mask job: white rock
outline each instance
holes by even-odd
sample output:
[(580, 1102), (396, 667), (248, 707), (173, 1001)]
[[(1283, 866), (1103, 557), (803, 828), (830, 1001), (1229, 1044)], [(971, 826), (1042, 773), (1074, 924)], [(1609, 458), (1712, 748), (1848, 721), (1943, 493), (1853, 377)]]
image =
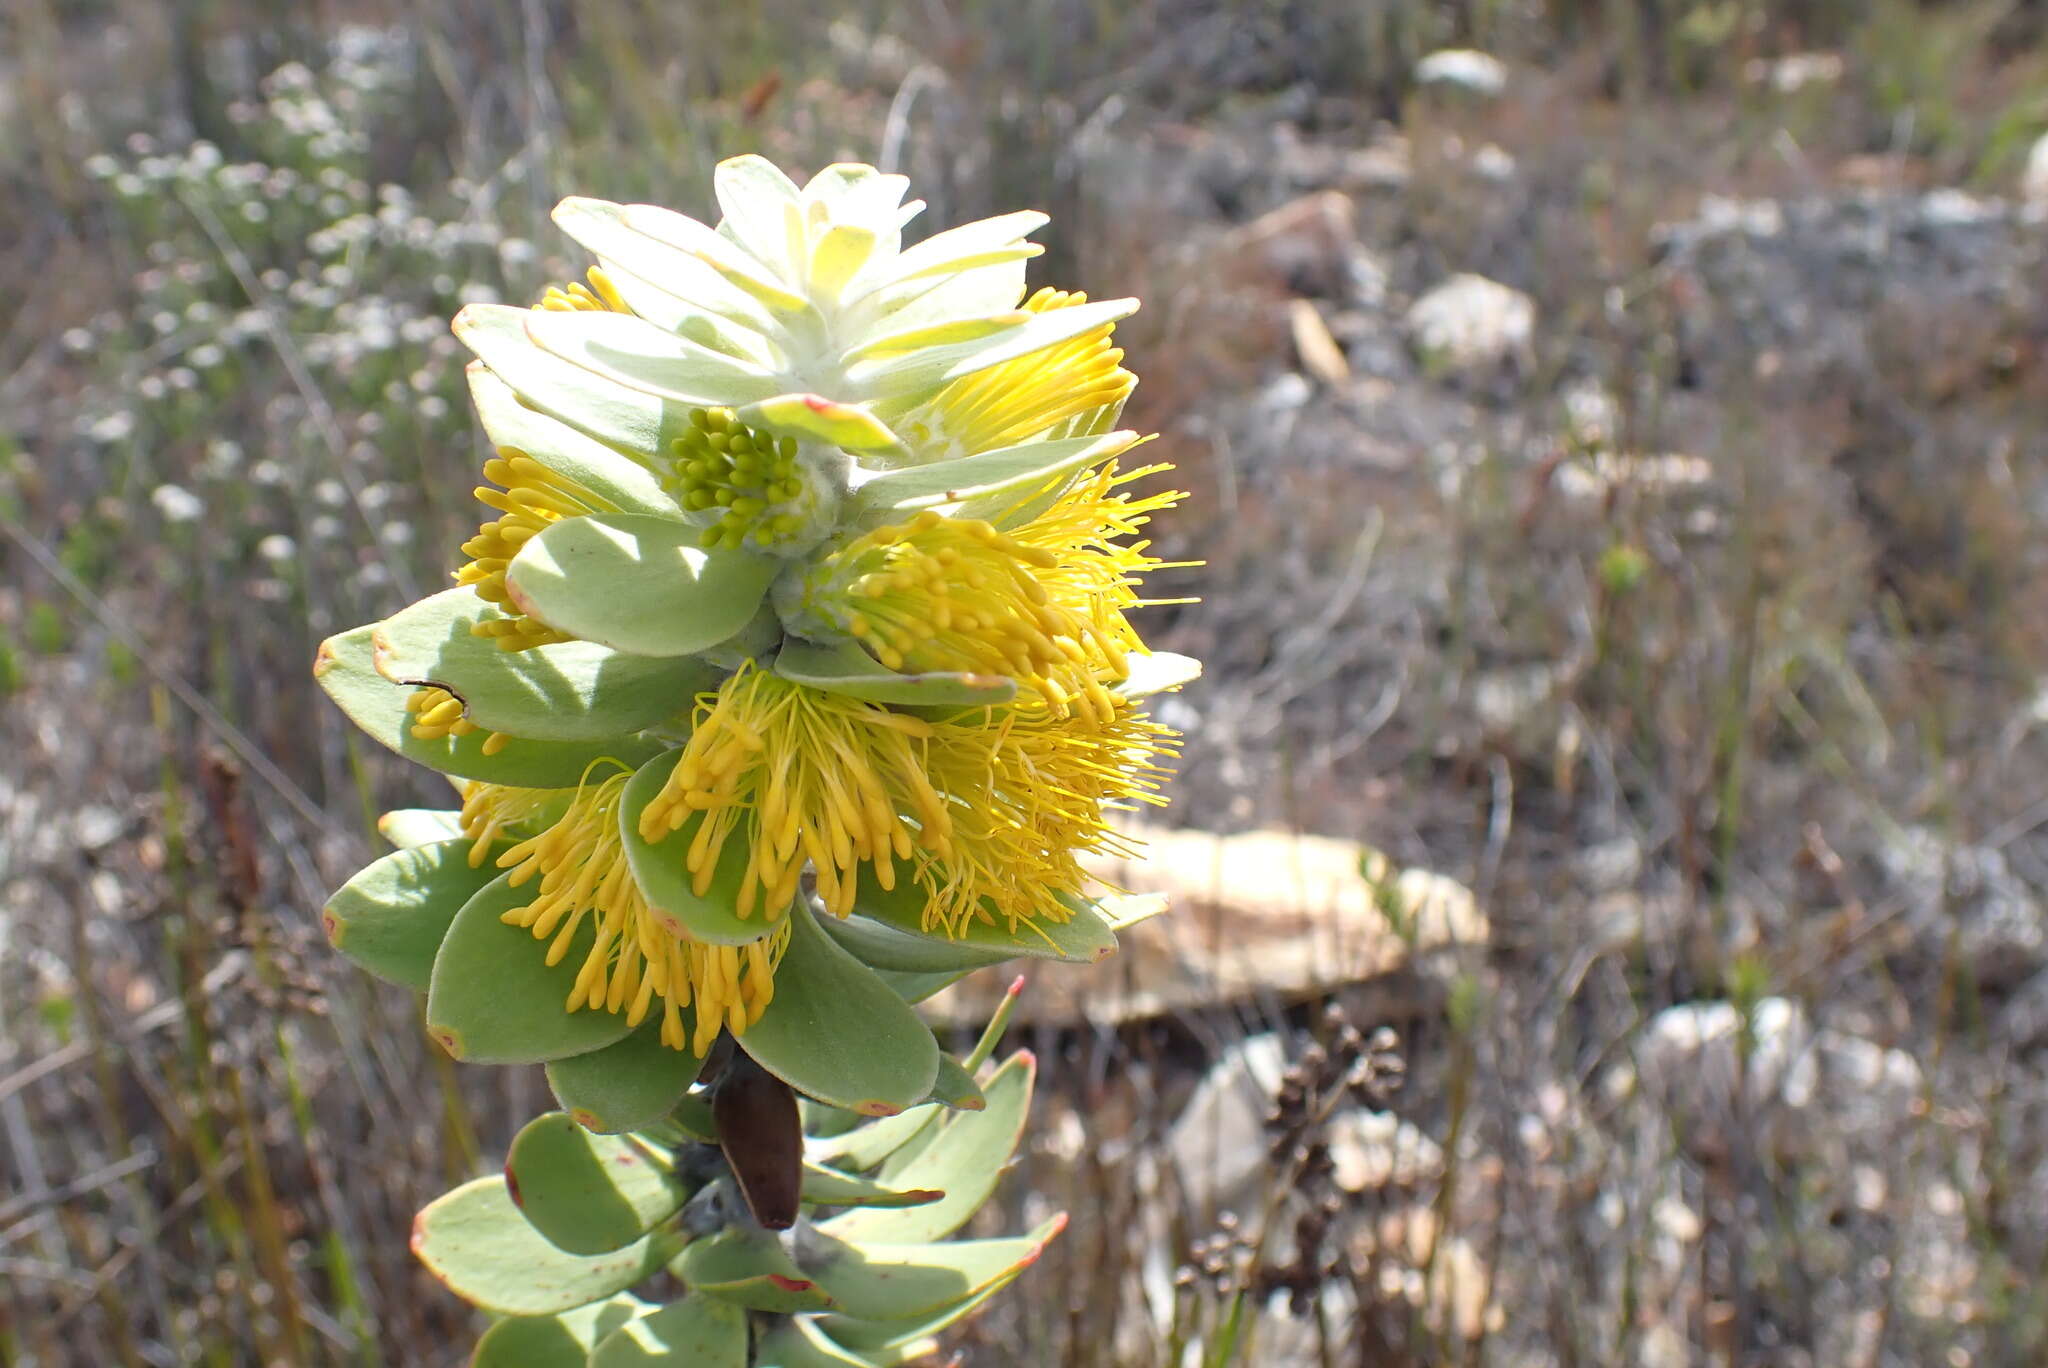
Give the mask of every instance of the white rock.
[(1405, 318), (1410, 338), (1426, 367), (1462, 371), (1480, 370), (1513, 359), (1528, 360), (1534, 336), (1535, 304), (1527, 294), (1485, 277), (1470, 273), (1456, 275), (1427, 292), (1411, 306)]
[(1415, 66), (1414, 77), (1419, 85), (1454, 88), (1474, 95), (1490, 98), (1499, 96), (1506, 88), (1507, 68), (1500, 60), (1486, 53), (1469, 49), (1442, 49), (1427, 55)]
[(2021, 196), (2032, 204), (2048, 206), (2048, 133), (2045, 133), (2032, 144), (2021, 179)]
[(1942, 187), (1928, 192), (1921, 200), (1919, 208), (1922, 221), (1932, 228), (1966, 228), (1997, 222), (2006, 215), (2006, 206), (1998, 200), (1980, 198), (1955, 187)]
[(1333, 1117), (1326, 1129), (1336, 1185), (1348, 1192), (1359, 1193), (1395, 1186), (1412, 1187), (1435, 1182), (1444, 1172), (1444, 1157), (1440, 1145), (1413, 1125), (1389, 1112), (1351, 1110)]
[(1241, 1040), (1210, 1068), (1170, 1133), (1166, 1149), (1183, 1189), (1196, 1209), (1227, 1210), (1261, 1177), (1266, 1167), (1268, 1140), (1264, 1124), (1287, 1064), (1285, 1044), (1279, 1034), (1265, 1033)]
[[(1773, 996), (1757, 1003), (1750, 1020), (1750, 1048), (1745, 1068), (1740, 1049), (1740, 1016), (1734, 1004), (1725, 1002), (1683, 1004), (1662, 1010), (1646, 1027), (1637, 1055), (1638, 1082), (1666, 1104), (1692, 1112), (1708, 1123), (1733, 1116), (1738, 1077), (1743, 1078), (1745, 1107), (1782, 1113), (1826, 1115), (1834, 1124), (1817, 1129), (1881, 1139), (1883, 1130), (1910, 1117), (1922, 1086), (1922, 1070), (1913, 1056), (1840, 1030), (1814, 1028), (1803, 1007), (1787, 999)], [(1787, 1134), (1785, 1141), (1797, 1144), (1801, 1137)]]
[(1668, 1322), (1661, 1322), (1647, 1329), (1640, 1340), (1637, 1361), (1644, 1368), (1688, 1368), (1693, 1361), (1689, 1342), (1683, 1334)]
[(1573, 870), (1583, 884), (1597, 894), (1626, 888), (1636, 881), (1643, 867), (1643, 851), (1639, 842), (1629, 835), (1583, 848), (1572, 860)]
[(1470, 163), (1471, 170), (1482, 179), (1498, 184), (1503, 184), (1512, 180), (1518, 169), (1518, 163), (1514, 157), (1496, 144), (1489, 143), (1480, 147), (1473, 153)]

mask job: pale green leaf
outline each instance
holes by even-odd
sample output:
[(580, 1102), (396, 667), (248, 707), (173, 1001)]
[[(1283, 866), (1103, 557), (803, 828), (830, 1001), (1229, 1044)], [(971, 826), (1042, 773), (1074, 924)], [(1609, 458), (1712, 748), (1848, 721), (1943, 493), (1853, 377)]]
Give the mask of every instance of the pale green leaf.
[(635, 878), (651, 909), (678, 933), (713, 944), (742, 945), (761, 939), (780, 923), (757, 904), (750, 916), (742, 917), (736, 908), (749, 860), (747, 842), (737, 835), (727, 840), (708, 886), (699, 894), (685, 859), (702, 817), (698, 816), (652, 843), (641, 835), (640, 818), (647, 805), (658, 795), (684, 753), (678, 748), (643, 765), (626, 786), (619, 804), (622, 841)]
[(1024, 210), (985, 219), (937, 233), (905, 249), (892, 258), (878, 258), (858, 285), (857, 299), (930, 276), (949, 274), (995, 261), (1021, 260), (1040, 254), (1044, 248), (1022, 241), (1051, 220), (1041, 211)]
[[(704, 651), (736, 635), (750, 623), (780, 565), (774, 558), (745, 551), (702, 549), (699, 529), (678, 520), (641, 514), (579, 516), (554, 522), (521, 548), (506, 572), (507, 590), (524, 611), (559, 631), (639, 657), (676, 657)], [(707, 679), (668, 696), (678, 710), (686, 710), (690, 699), (712, 682)]]
[(479, 891), (458, 912), (438, 950), (429, 984), (426, 1012), (427, 1029), (451, 1056), (471, 1062), (509, 1064), (540, 1063), (600, 1049), (623, 1038), (631, 1030), (624, 1015), (589, 1009), (569, 1011), (566, 1005), (594, 938), (595, 919), (587, 914), (560, 961), (550, 966), (546, 961), (552, 941), (536, 939), (529, 930), (502, 922), (503, 913), (527, 905), (538, 894), (537, 879), (515, 889), (506, 874)]
[(456, 336), (528, 404), (607, 445), (655, 465), (670, 458), (672, 442), (689, 427), (692, 405), (667, 402), (653, 395), (606, 380), (541, 348), (526, 332), (526, 320), (534, 311), (510, 306), (473, 304), (458, 313), (452, 325)]
[(456, 914), (474, 895), (498, 876), (497, 869), (470, 864), (471, 841), (459, 838), (396, 851), (362, 869), (331, 897), (320, 918), (331, 944), (359, 967), (385, 980), (421, 991), (428, 989), (435, 956)]
[(325, 640), (314, 665), (314, 677), (350, 720), (381, 744), (407, 758), (454, 777), (529, 788), (574, 787), (593, 762), (610, 754), (629, 764), (659, 753), (660, 745), (630, 737), (590, 742), (571, 742), (518, 738), (494, 754), (483, 753), (488, 734), (484, 729), (428, 741), (411, 733), (417, 717), (404, 706), (415, 688), (392, 683), (375, 670), (373, 637), (379, 624), (370, 624)]
[[(471, 630), (474, 624), (506, 616), (466, 587), (448, 590), (419, 601), (375, 628), (372, 637), (376, 670), (393, 683), (443, 686), (463, 701), (467, 718), (480, 729), (545, 740), (598, 741), (621, 737), (689, 711), (694, 695), (716, 685), (717, 671), (702, 662), (621, 651), (592, 640), (574, 640), (509, 652)], [(665, 526), (683, 526), (646, 515), (613, 515)], [(587, 520), (573, 519), (553, 524), (548, 534)], [(573, 533), (563, 541), (576, 546)]]
[(1036, 486), (1108, 460), (1131, 447), (1139, 438), (1135, 432), (1123, 430), (1102, 436), (1020, 444), (946, 461), (874, 474), (860, 484), (854, 496), (859, 507), (877, 514), (947, 506)]
[(836, 402), (811, 393), (787, 393), (737, 408), (736, 418), (748, 426), (836, 446), (865, 455), (899, 456), (906, 451), (896, 434), (865, 408)]
[(492, 447), (520, 452), (626, 512), (680, 514), (679, 508), (642, 460), (619, 451), (521, 402), (515, 389), (479, 361), (467, 367), (471, 396)]
[[(664, 328), (691, 311), (717, 318), (757, 337), (774, 326), (773, 315), (697, 256), (627, 226), (625, 205), (582, 197), (564, 199), (551, 215), (565, 233), (599, 256), (627, 304), (642, 313), (640, 297), (652, 290), (662, 296), (643, 315)], [(621, 274), (633, 277), (631, 282), (620, 278)]]
[(527, 335), (558, 363), (577, 367), (605, 381), (649, 394), (669, 404), (697, 407), (746, 402), (770, 397), (783, 388), (773, 370), (710, 348), (637, 317), (608, 312), (534, 310), (525, 315)]
[(527, 1123), (515, 1136), (506, 1158), (506, 1179), (516, 1203), (528, 1221), (553, 1245), (568, 1253), (585, 1256), (607, 1253), (626, 1247), (680, 1210), (693, 1190), (675, 1175), (670, 1156), (638, 1137), (592, 1134), (563, 1112), (548, 1112)]
[[(713, 172), (714, 193), (724, 220), (720, 228), (784, 280), (796, 280), (800, 277), (802, 232), (799, 189), (773, 163), (758, 155), (749, 154), (722, 160)], [(797, 219), (797, 231), (792, 242), (791, 219)]]
[(1133, 298), (1076, 305), (1042, 312), (1022, 312), (1010, 326), (993, 335), (865, 360), (847, 369), (851, 399), (868, 399), (933, 391), (951, 381), (1033, 353), (1129, 315), (1139, 306)]
[(809, 268), (809, 284), (814, 297), (826, 300), (837, 300), (846, 286), (874, 254), (879, 235), (875, 229), (851, 223), (838, 223), (812, 247)]
[(399, 849), (407, 849), (453, 839), (462, 835), (459, 810), (408, 808), (386, 812), (377, 820), (377, 829), (384, 839)]
[(517, 1316), (501, 1320), (487, 1330), (478, 1341), (468, 1368), (585, 1368), (589, 1351), (601, 1339), (629, 1321), (654, 1310), (654, 1305), (626, 1293), (608, 1299), (545, 1317)]
[(597, 1343), (590, 1355), (588, 1368), (749, 1368), (749, 1331), (745, 1314), (739, 1307), (694, 1293), (627, 1324)]
[(411, 1246), (424, 1265), (460, 1297), (484, 1309), (510, 1315), (547, 1316), (608, 1299), (650, 1276), (661, 1265), (660, 1253), (646, 1239), (617, 1251), (588, 1258), (562, 1253), (533, 1229), (513, 1203), (501, 1176), (480, 1178), (448, 1192), (425, 1207), (416, 1217)]
[(808, 298), (793, 290), (752, 254), (694, 219), (657, 206), (633, 204), (622, 206), (622, 220), (627, 227), (651, 239), (690, 254), (716, 271), (723, 279), (774, 314), (788, 321), (816, 316)]
[(1021, 1050), (1006, 1060), (981, 1089), (987, 1105), (980, 1111), (957, 1111), (922, 1135), (913, 1159), (902, 1149), (882, 1165), (879, 1181), (896, 1185), (910, 1180), (943, 1190), (943, 1199), (926, 1205), (896, 1209), (862, 1208), (825, 1221), (822, 1229), (841, 1239), (860, 1244), (912, 1244), (946, 1239), (960, 1229), (992, 1195), (1024, 1132), (1035, 1081), (1035, 1058)]
[(757, 1368), (875, 1368), (874, 1362), (867, 1357), (853, 1353), (833, 1341), (807, 1317), (798, 1317), (777, 1325), (764, 1336), (756, 1355)]
[[(647, 1021), (617, 1043), (589, 1053), (551, 1061), (546, 1066), (546, 1079), (559, 1104), (582, 1126), (599, 1133), (613, 1134), (650, 1126), (671, 1115), (702, 1068), (703, 1060), (689, 1051), (672, 1048), (660, 1040), (662, 1013), (653, 1012)], [(684, 1037), (694, 1034), (694, 1008), (681, 1008)]]
[(792, 939), (777, 974), (775, 995), (760, 1019), (748, 1028), (738, 1042), (754, 1059), (800, 1092), (865, 1115), (888, 1115), (920, 1103), (929, 1093), (937, 1072), (938, 1049), (930, 1031), (906, 1002), (873, 972), (840, 947), (818, 926), (813, 913), (800, 902), (788, 913), (794, 920)]
[(896, 705), (975, 706), (1005, 703), (1015, 696), (1016, 682), (999, 676), (947, 672), (905, 673), (889, 670), (852, 642), (829, 646), (787, 637), (772, 665), (776, 674), (793, 682), (871, 702)]
[(837, 1207), (910, 1207), (938, 1202), (945, 1195), (940, 1189), (900, 1188), (844, 1172), (807, 1160), (802, 1169), (801, 1197), (806, 1203)]
[(830, 1296), (837, 1313), (863, 1320), (900, 1321), (929, 1316), (969, 1298), (993, 1284), (1005, 1282), (1035, 1261), (1066, 1223), (1061, 1215), (1024, 1238), (957, 1241), (944, 1244), (854, 1244), (841, 1241), (820, 1228), (804, 1240), (800, 1268)]
[(718, 1234), (693, 1241), (670, 1262), (670, 1271), (699, 1293), (754, 1310), (786, 1315), (825, 1310), (834, 1305), (829, 1295), (795, 1266), (778, 1236), (757, 1227), (745, 1228), (730, 1226)]

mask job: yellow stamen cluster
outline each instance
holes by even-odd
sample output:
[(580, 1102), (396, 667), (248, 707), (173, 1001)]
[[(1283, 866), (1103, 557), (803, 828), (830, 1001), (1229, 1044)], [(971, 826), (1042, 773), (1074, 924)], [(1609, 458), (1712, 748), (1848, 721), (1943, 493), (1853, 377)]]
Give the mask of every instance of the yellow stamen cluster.
[(762, 549), (784, 543), (802, 530), (806, 520), (790, 508), (804, 494), (806, 485), (798, 458), (798, 442), (792, 437), (776, 438), (740, 423), (730, 408), (694, 409), (689, 432), (674, 441), (675, 463), (663, 485), (688, 513), (716, 518), (700, 538), (706, 549), (738, 548), (750, 542)]
[(1168, 464), (1155, 464), (1124, 472), (1112, 461), (1087, 472), (1047, 507), (1014, 531), (1017, 542), (1052, 554), (1054, 564), (1039, 576), (1052, 600), (1088, 621), (1091, 638), (1102, 643), (1115, 662), (1115, 677), (1122, 677), (1125, 650), (1144, 650), (1143, 643), (1124, 615), (1131, 608), (1183, 601), (1139, 598), (1135, 590), (1143, 575), (1160, 568), (1176, 568), (1193, 562), (1165, 562), (1149, 555), (1150, 539), (1119, 541), (1136, 536), (1154, 512), (1177, 504), (1185, 495), (1180, 490), (1135, 497), (1121, 491), (1130, 483), (1174, 468)]
[(822, 559), (807, 583), (807, 604), (836, 628), (857, 638), (884, 666), (897, 671), (983, 674), (1013, 678), (1063, 715), (1074, 701), (1104, 717), (1112, 705), (1097, 676), (1117, 677), (1125, 655), (1122, 639), (1099, 631), (1088, 614), (1049, 595), (1045, 579), (1061, 562), (1056, 550), (1001, 534), (987, 521), (949, 518), (927, 510), (904, 523), (875, 529)]
[[(774, 971), (788, 943), (787, 923), (747, 946), (717, 946), (693, 940), (651, 908), (634, 879), (623, 848), (617, 807), (630, 773), (623, 770), (593, 782), (586, 779), (558, 820), (497, 856), (495, 865), (511, 871), (509, 883), (516, 888), (539, 879), (533, 900), (502, 915), (506, 923), (528, 929), (536, 940), (547, 940), (546, 962), (553, 966), (565, 959), (587, 917), (596, 928), (565, 1006), (624, 1014), (629, 1025), (638, 1026), (661, 1000), (661, 1040), (670, 1047), (705, 1053), (723, 1028), (738, 1036), (759, 1018), (772, 999)], [(465, 797), (465, 831), (485, 847), (495, 831), (487, 822), (502, 807), (517, 811), (525, 800), (516, 797), (503, 804)], [(695, 1006), (694, 1031), (686, 1031), (682, 1010)]]
[(1061, 898), (1082, 896), (1091, 880), (1076, 858), (1087, 851), (1135, 855), (1134, 847), (1104, 821), (1104, 806), (1131, 802), (1163, 806), (1160, 788), (1173, 772), (1163, 761), (1178, 753), (1179, 736), (1117, 696), (1108, 714), (1061, 717), (1043, 705), (973, 710), (935, 726), (926, 752), (930, 781), (954, 798), (952, 839), (947, 850), (919, 863), (916, 877), (929, 894), (924, 928), (959, 935), (971, 921), (1005, 920), (1011, 930), (1037, 920), (1064, 921), (1072, 914)]
[(921, 851), (946, 850), (952, 829), (949, 804), (927, 779), (923, 752), (933, 724), (907, 714), (793, 683), (747, 664), (698, 704), (694, 730), (668, 783), (640, 815), (640, 834), (650, 842), (661, 841), (702, 813), (683, 858), (698, 893), (707, 891), (726, 842), (743, 822), (750, 858), (735, 909), (744, 918), (758, 906), (776, 918), (796, 895), (807, 860), (814, 873), (818, 894), (832, 913), (845, 917), (853, 907), (860, 865), (869, 864), (879, 887), (896, 887), (895, 863)]
[(475, 498), (500, 512), (501, 516), (484, 524), (461, 548), (471, 559), (454, 574), (457, 583), (474, 586), (479, 597), (503, 609), (507, 616), (475, 622), (472, 633), (493, 638), (503, 650), (516, 651), (570, 639), (561, 633), (525, 616), (512, 601), (505, 584), (505, 571), (522, 546), (556, 520), (585, 514), (616, 511), (614, 504), (523, 453), (508, 447), (484, 465), (483, 476), (503, 489), (480, 485), (474, 490)]
[[(406, 697), (405, 708), (417, 718), (410, 727), (410, 734), (417, 739), (430, 740), (466, 736), (479, 729), (467, 716), (464, 701), (446, 689), (436, 686), (422, 686)], [(493, 731), (487, 735), (480, 748), (484, 755), (496, 755), (512, 739), (508, 734)]]
[(594, 266), (586, 273), (591, 285), (573, 282), (560, 286), (549, 286), (536, 308), (559, 312), (607, 312), (631, 313), (606, 273)]
[[(962, 455), (1018, 444), (1059, 424), (1126, 400), (1137, 378), (1119, 365), (1125, 353), (1112, 344), (1113, 324), (1106, 324), (1064, 342), (952, 381), (898, 429), (919, 443), (936, 440)], [(1035, 313), (1087, 303), (1085, 293), (1041, 288), (1022, 307)]]
[(1076, 857), (1085, 851), (1126, 849), (1102, 817), (1105, 803), (1162, 801), (1156, 792), (1169, 771), (1157, 761), (1177, 750), (1177, 735), (1115, 698), (1106, 716), (1059, 716), (1044, 704), (968, 711), (936, 722), (795, 684), (746, 665), (715, 694), (701, 700), (695, 729), (673, 776), (641, 816), (641, 836), (658, 842), (702, 814), (683, 857), (699, 892), (706, 891), (728, 839), (745, 841), (750, 861), (737, 908), (744, 917), (764, 899), (773, 916), (795, 895), (807, 860), (827, 910), (844, 917), (853, 909), (864, 863), (881, 889), (896, 888), (900, 862), (929, 897), (925, 926), (958, 935), (970, 921), (1062, 922), (1072, 915), (1062, 896), (1080, 896), (1088, 880)]
[(466, 780), (461, 786), (462, 802), (458, 820), (461, 831), (473, 842), (467, 859), (472, 868), (482, 867), (494, 842), (503, 839), (522, 839), (537, 833), (558, 818), (576, 791), (525, 788)]

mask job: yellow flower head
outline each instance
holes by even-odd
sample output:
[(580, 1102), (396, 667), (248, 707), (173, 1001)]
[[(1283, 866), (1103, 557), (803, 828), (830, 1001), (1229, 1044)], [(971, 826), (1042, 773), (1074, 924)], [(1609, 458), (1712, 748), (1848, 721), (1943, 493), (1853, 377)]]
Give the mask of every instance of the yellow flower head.
[(1172, 491), (1133, 500), (1121, 486), (1171, 467), (1152, 466), (1121, 474), (1111, 462), (1086, 474), (1035, 517), (1006, 535), (988, 521), (921, 512), (902, 523), (875, 528), (819, 558), (804, 581), (802, 604), (820, 629), (850, 635), (887, 669), (912, 673), (955, 673), (1012, 679), (1060, 717), (1077, 707), (1102, 722), (1114, 714), (1108, 686), (1126, 674), (1128, 651), (1144, 649), (1125, 612), (1144, 603), (1134, 591), (1142, 574), (1163, 564), (1147, 554), (1148, 542), (1120, 542), (1182, 496)]
[[(631, 772), (619, 766), (614, 773), (579, 786), (563, 808), (558, 793), (479, 783), (465, 785), (461, 822), (472, 844), (471, 863), (480, 863), (500, 835), (538, 827), (495, 857), (516, 888), (538, 878), (533, 900), (504, 914), (504, 922), (529, 929), (536, 940), (547, 941), (547, 963), (562, 962), (587, 917), (596, 932), (564, 1007), (624, 1014), (629, 1025), (640, 1025), (659, 1000), (662, 1013), (661, 1039), (673, 1048), (704, 1054), (723, 1028), (738, 1034), (759, 1018), (772, 998), (774, 970), (788, 941), (787, 925), (743, 947), (712, 945), (694, 940), (649, 905), (634, 879), (623, 850), (617, 806)], [(695, 1033), (686, 1034), (681, 1011), (695, 1006)]]
[(1086, 882), (1077, 854), (1117, 847), (1102, 806), (1119, 801), (1153, 802), (1165, 770), (1156, 762), (1177, 748), (1175, 735), (1116, 698), (1102, 716), (1062, 716), (1043, 704), (963, 711), (945, 720), (925, 719), (795, 683), (746, 665), (698, 706), (697, 725), (666, 787), (641, 815), (640, 835), (655, 843), (704, 814), (680, 859), (704, 892), (728, 840), (743, 840), (750, 857), (738, 909), (744, 917), (760, 906), (776, 917), (796, 894), (807, 861), (826, 910), (843, 918), (854, 909), (863, 870), (885, 891), (897, 888), (903, 864), (928, 897), (926, 926), (957, 934), (969, 920), (1064, 921), (1072, 914), (1062, 897), (1080, 895)]
[[(930, 460), (1010, 446), (1099, 413), (1113, 417), (1131, 393), (1137, 379), (1120, 364), (1125, 353), (1112, 344), (1114, 322), (1107, 322), (1063, 342), (950, 382), (941, 392), (890, 421)], [(1023, 311), (1043, 313), (1087, 304), (1087, 294), (1043, 287), (1022, 304)]]
[(1088, 852), (1134, 853), (1108, 822), (1105, 810), (1132, 803), (1163, 805), (1158, 789), (1173, 771), (1165, 762), (1178, 752), (1179, 736), (1116, 696), (1106, 713), (1080, 712), (1065, 717), (1042, 705), (967, 711), (934, 727), (927, 752), (928, 774), (954, 805), (950, 838), (945, 847), (917, 860), (916, 877), (928, 895), (924, 929), (958, 935), (970, 921), (1005, 922), (1012, 931), (1036, 921), (1063, 922), (1072, 914), (1067, 900), (1084, 896), (1091, 880), (1077, 858)]
[[(468, 380), (495, 453), (475, 494), (492, 512), (466, 543), (457, 586), (323, 647), (321, 682), (372, 736), (462, 779), (468, 855), (435, 839), (362, 877), (350, 900), (388, 903), (428, 872), (469, 910), (430, 965), (429, 1026), (483, 1058), (570, 1058), (606, 1034), (603, 1021), (519, 1034), (555, 1007), (613, 1014), (618, 1033), (659, 1013), (662, 1041), (701, 1053), (728, 1031), (772, 1073), (834, 1105), (912, 1107), (929, 1094), (932, 1039), (891, 972), (911, 953), (891, 936), (926, 937), (911, 964), (967, 967), (1007, 948), (1079, 958), (1112, 941), (1113, 915), (1088, 903), (1088, 855), (1129, 850), (1110, 822), (1117, 808), (1157, 802), (1180, 741), (1133, 700), (1195, 677), (1194, 661), (1150, 654), (1129, 620), (1159, 559), (1144, 529), (1179, 493), (1134, 493), (1131, 482), (1169, 468), (1115, 463), (1144, 439), (1117, 424), (1134, 384), (1113, 330), (1139, 303), (1026, 286), (1043, 214), (1024, 209), (905, 241), (907, 181), (867, 165), (833, 164), (799, 185), (760, 157), (723, 161), (714, 176), (716, 224), (654, 206), (570, 197), (554, 217), (599, 263), (584, 279), (549, 288), (534, 308), (474, 303), (452, 325), (477, 358)], [(464, 976), (522, 941), (490, 925), (505, 905), (557, 979)], [(362, 937), (363, 962), (415, 984), (423, 974)], [(878, 1034), (872, 1060), (836, 1046), (847, 1026)], [(464, 631), (502, 647), (434, 651)], [(474, 889), (484, 867), (502, 870), (485, 903)], [(820, 930), (812, 914), (872, 921)]]

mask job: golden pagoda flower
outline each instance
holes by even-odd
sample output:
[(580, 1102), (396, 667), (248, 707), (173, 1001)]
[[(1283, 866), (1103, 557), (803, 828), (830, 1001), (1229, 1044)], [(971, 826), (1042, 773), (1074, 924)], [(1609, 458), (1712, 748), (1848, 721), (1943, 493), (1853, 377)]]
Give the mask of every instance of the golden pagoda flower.
[(680, 1088), (722, 1034), (774, 1075), (818, 1099), (879, 1114), (924, 1100), (939, 1069), (936, 1044), (909, 1004), (972, 968), (1020, 956), (1090, 961), (1114, 946), (1121, 904), (1087, 876), (1087, 856), (1131, 851), (1112, 814), (1159, 801), (1179, 740), (1144, 712), (1144, 697), (1195, 677), (1194, 662), (1148, 651), (1133, 621), (1158, 560), (1145, 527), (1181, 495), (1140, 486), (1169, 467), (1119, 463), (1142, 438), (1115, 425), (1134, 383), (1112, 330), (1136, 306), (1023, 284), (1041, 214), (1018, 212), (903, 244), (905, 180), (866, 166), (831, 166), (800, 187), (758, 157), (718, 168), (716, 227), (652, 206), (565, 200), (555, 218), (599, 263), (528, 309), (472, 305), (455, 324), (474, 352), (471, 391), (492, 449), (475, 494), (487, 509), (448, 590), (325, 644), (315, 672), (347, 713), (377, 739), (459, 781), (459, 810), (393, 817), (406, 846), (365, 869), (328, 908), (329, 932), (359, 963), (426, 991), (429, 1029), (460, 1058), (547, 1063), (558, 1090), (653, 1069)]

